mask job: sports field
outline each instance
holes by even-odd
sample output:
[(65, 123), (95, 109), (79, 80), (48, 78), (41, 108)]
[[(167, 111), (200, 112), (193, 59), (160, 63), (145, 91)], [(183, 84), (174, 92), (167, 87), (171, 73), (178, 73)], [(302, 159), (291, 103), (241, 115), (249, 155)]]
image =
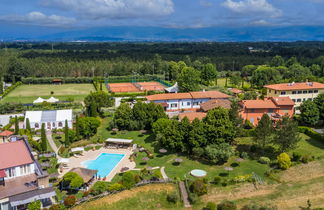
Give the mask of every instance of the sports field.
[(109, 91), (116, 93), (129, 92), (134, 92), (153, 91), (164, 91), (165, 86), (158, 82), (154, 82), (147, 82), (129, 83), (109, 83), (108, 86)]
[[(22, 85), (18, 87), (11, 92), (1, 100), (2, 103), (6, 102), (27, 103), (31, 103), (39, 97), (47, 99), (52, 96), (62, 101), (73, 98), (75, 102), (79, 102), (83, 100), (90, 92), (95, 90), (92, 84), (71, 84), (53, 85), (48, 84), (44, 85)], [(50, 93), (53, 92), (53, 94)]]

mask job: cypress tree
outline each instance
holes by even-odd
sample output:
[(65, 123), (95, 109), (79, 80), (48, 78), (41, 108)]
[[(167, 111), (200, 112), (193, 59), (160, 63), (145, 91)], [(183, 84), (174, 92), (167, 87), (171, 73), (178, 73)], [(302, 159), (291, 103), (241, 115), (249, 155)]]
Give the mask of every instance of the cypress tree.
[(270, 143), (271, 143), (273, 136), (274, 132), (274, 128), (271, 120), (268, 114), (264, 114), (255, 129), (255, 133), (254, 140), (262, 149), (265, 149), (266, 145)]
[(4, 90), (3, 85), (3, 78), (1, 74), (0, 76), (0, 94), (3, 94), (3, 88)]
[(43, 152), (47, 151), (47, 141), (45, 127), (45, 123), (42, 123), (41, 132), (41, 148)]
[(103, 89), (102, 82), (100, 82), (100, 89), (102, 92)]
[(79, 117), (77, 114), (76, 117), (75, 130), (77, 139), (79, 139), (80, 134), (79, 129)]
[(69, 146), (70, 143), (69, 138), (69, 133), (68, 135), (69, 129), (67, 120), (65, 120), (64, 135), (65, 133), (65, 145), (66, 147)]
[(19, 123), (18, 118), (19, 117), (15, 116), (15, 130), (14, 134), (16, 134), (17, 135), (19, 131)]
[(27, 118), (26, 121), (26, 130), (30, 132), (31, 132), (31, 130), (29, 118)]

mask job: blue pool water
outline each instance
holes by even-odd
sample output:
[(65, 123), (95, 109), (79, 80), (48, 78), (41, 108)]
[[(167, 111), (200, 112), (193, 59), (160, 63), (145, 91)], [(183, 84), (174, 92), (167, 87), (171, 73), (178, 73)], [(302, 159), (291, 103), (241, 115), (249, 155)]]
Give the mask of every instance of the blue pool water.
[(123, 154), (117, 154), (105, 153), (101, 153), (95, 160), (91, 160), (85, 161), (82, 163), (86, 168), (94, 170), (98, 170), (98, 171), (97, 175), (101, 177), (106, 177), (115, 167), (122, 159), (125, 155)]

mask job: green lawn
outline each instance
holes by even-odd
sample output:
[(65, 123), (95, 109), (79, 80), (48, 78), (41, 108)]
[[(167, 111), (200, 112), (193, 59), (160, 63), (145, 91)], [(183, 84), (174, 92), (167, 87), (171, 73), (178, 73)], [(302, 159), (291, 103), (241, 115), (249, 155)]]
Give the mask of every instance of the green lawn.
[[(217, 86), (220, 87), (225, 87), (226, 82), (226, 78), (219, 78), (217, 81)], [(246, 88), (250, 88), (251, 86), (251, 84), (249, 82), (245, 81), (244, 83), (244, 87)], [(230, 79), (228, 79), (227, 86), (229, 88), (234, 86), (230, 83)], [(236, 88), (241, 88), (242, 86), (241, 82), (240, 85)], [(215, 85), (216, 87), (216, 84)]]
[[(92, 84), (72, 84), (54, 85), (45, 85), (22, 85), (18, 87), (7, 95), (1, 102), (31, 103), (39, 97), (47, 99), (52, 96), (57, 98), (61, 100), (65, 100), (71, 98), (73, 98), (77, 102), (83, 101), (83, 100), (90, 92), (95, 90)], [(52, 90), (53, 94), (51, 95)]]

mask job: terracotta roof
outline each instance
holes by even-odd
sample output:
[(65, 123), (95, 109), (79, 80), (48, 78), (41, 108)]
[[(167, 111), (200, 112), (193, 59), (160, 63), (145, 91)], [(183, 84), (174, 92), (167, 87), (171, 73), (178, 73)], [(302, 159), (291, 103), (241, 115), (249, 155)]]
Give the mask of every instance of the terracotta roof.
[(296, 90), (313, 89), (324, 89), (324, 84), (316, 82), (305, 82), (301, 83), (286, 83), (278, 84), (266, 85), (263, 87), (275, 90)]
[(198, 92), (191, 92), (189, 93), (193, 96), (191, 97), (195, 99), (204, 98), (209, 98), (213, 99), (220, 98), (230, 98), (230, 96), (221, 92), (217, 91), (202, 91)]
[(203, 112), (183, 112), (185, 113), (180, 113), (178, 116), (180, 120), (181, 120), (186, 117), (187, 117), (189, 121), (193, 121), (196, 118), (200, 120), (201, 120), (205, 117), (206, 117), (207, 114)]
[(272, 100), (271, 100), (265, 99), (267, 100), (245, 100), (241, 101), (241, 103), (245, 108), (250, 109), (255, 109), (272, 108), (277, 108), (277, 107)]
[(199, 92), (180, 93), (172, 93), (158, 94), (147, 96), (146, 97), (147, 100), (152, 101), (163, 100), (182, 99), (191, 99), (210, 98), (214, 99), (219, 98), (230, 98), (230, 96), (226, 94), (222, 93), (218, 91), (201, 91)]
[(242, 90), (235, 88), (229, 88), (229, 92), (230, 91), (235, 94), (238, 94), (244, 92)]
[(231, 101), (227, 100), (217, 99), (212, 99), (214, 100), (210, 100), (204, 103), (200, 104), (200, 108), (204, 111), (206, 112), (210, 110), (218, 107), (222, 107), (226, 109), (230, 109), (231, 107)]
[(32, 163), (33, 161), (30, 154), (24, 141), (20, 140), (19, 141), (6, 143), (0, 144), (0, 169), (4, 169), (13, 167)]
[(291, 100), (290, 97), (273, 97), (271, 98), (274, 103), (279, 106), (282, 105), (287, 105), (287, 106), (289, 105), (294, 106), (295, 102), (294, 104), (294, 101)]
[(5, 137), (7, 137), (13, 135), (14, 132), (13, 132), (6, 130), (4, 132), (3, 130), (0, 134), (0, 136)]

